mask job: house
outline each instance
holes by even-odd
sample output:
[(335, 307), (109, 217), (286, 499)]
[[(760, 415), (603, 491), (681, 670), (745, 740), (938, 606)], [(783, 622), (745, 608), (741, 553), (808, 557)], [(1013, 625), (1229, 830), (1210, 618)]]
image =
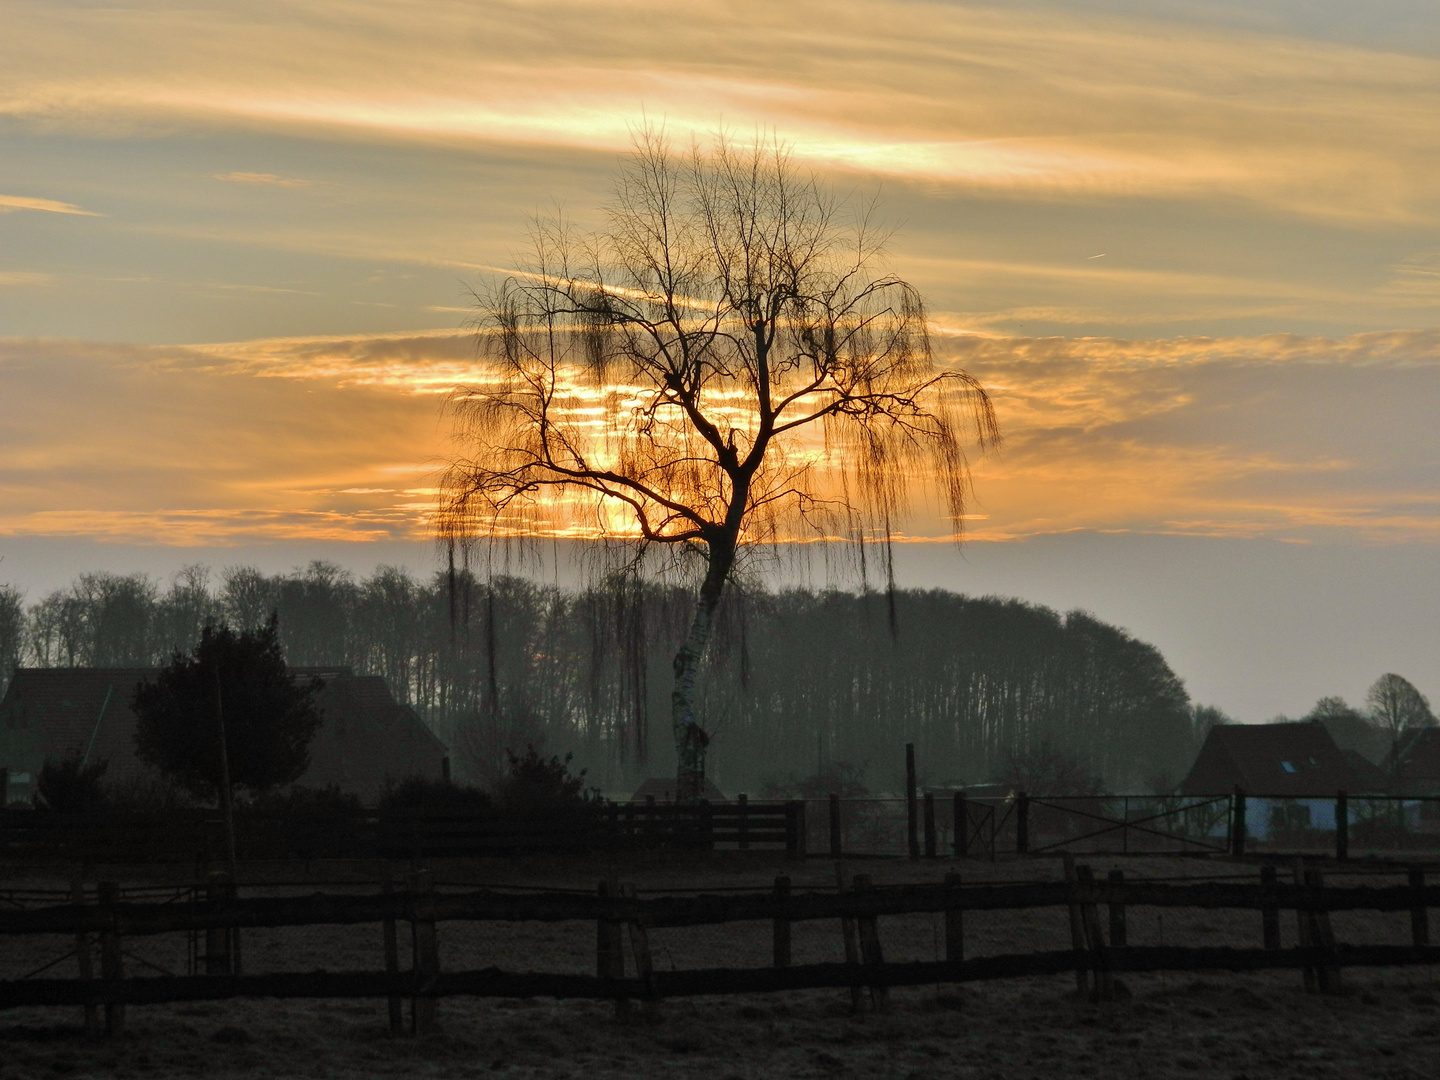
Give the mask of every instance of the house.
[[(632, 796), (630, 801), (644, 803), (648, 797), (653, 797), (657, 803), (675, 802), (676, 779), (672, 777), (646, 779)], [(703, 799), (710, 802), (729, 802), (727, 798), (707, 776), (704, 781)]]
[[(155, 677), (157, 668), (18, 668), (0, 705), (0, 769), (7, 771), (5, 802), (28, 801), (37, 775), (46, 760), (60, 758), (76, 749), (89, 760), (108, 759), (107, 781), (123, 781), (152, 774), (152, 770), (134, 755), (136, 718), (129, 705), (137, 683)], [(373, 803), (388, 781), (417, 775), (441, 779), (447, 750), (412, 709), (396, 701), (381, 676), (356, 676), (349, 667), (291, 668), (295, 678), (320, 678), (324, 684), (316, 699), (323, 721), (310, 747), (311, 764), (298, 783), (311, 787), (337, 786)]]
[(1388, 778), (1367, 760), (1341, 752), (1324, 726), (1309, 721), (1260, 725), (1228, 724), (1212, 728), (1190, 771), (1179, 787), (1184, 796), (1222, 795), (1241, 788), (1247, 795), (1247, 834), (1262, 841), (1276, 832), (1310, 829), (1332, 831), (1335, 827), (1335, 796), (1340, 790), (1352, 794), (1381, 794), (1389, 789)]

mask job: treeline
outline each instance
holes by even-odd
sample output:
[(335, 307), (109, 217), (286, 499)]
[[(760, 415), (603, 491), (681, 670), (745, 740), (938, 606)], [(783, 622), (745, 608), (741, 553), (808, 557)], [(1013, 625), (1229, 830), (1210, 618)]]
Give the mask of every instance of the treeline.
[[(150, 666), (192, 647), (209, 621), (252, 629), (277, 612), (283, 646), (292, 666), (342, 664), (382, 677), (451, 747), (456, 770), (486, 784), (503, 775), (507, 750), (531, 745), (573, 753), (593, 781), (612, 792), (674, 769), (669, 736), (670, 659), (692, 610), (688, 592), (622, 577), (584, 590), (566, 590), (514, 577), (483, 581), (464, 573), (422, 579), (390, 566), (360, 580), (331, 564), (317, 563), (288, 575), (266, 575), (253, 568), (186, 568), (165, 586), (144, 575), (89, 574), (28, 606), (17, 590), (0, 588), (0, 680), (15, 666)], [(1155, 648), (1080, 612), (1066, 615), (1015, 600), (971, 598), (941, 591), (900, 591), (893, 596), (798, 589), (775, 592), (737, 591), (723, 609), (698, 698), (712, 741), (710, 774), (725, 791), (759, 791), (765, 779), (788, 773), (807, 775), (839, 761), (865, 766), (871, 788), (897, 790), (904, 742), (915, 742), (923, 781), (976, 783), (1002, 775), (1008, 762), (1042, 747), (1063, 751), (1113, 789), (1145, 787), (1156, 776), (1184, 774), (1195, 751), (1188, 695)]]

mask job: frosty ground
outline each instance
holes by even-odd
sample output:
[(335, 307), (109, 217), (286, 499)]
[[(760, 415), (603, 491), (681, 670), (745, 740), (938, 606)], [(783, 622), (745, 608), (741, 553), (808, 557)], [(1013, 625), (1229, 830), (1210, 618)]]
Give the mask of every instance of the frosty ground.
[[(419, 1038), (389, 1036), (384, 1001), (244, 1001), (129, 1008), (127, 1032), (120, 1040), (86, 1039), (76, 1009), (12, 1009), (0, 1016), (0, 1078), (115, 1076), (302, 1077), (439, 1076), (742, 1078), (773, 1076), (981, 1077), (1433, 1077), (1440, 1069), (1440, 983), (1434, 970), (1347, 970), (1343, 994), (1327, 997), (1305, 994), (1299, 973), (1124, 976), (1129, 999), (1104, 1004), (1077, 997), (1073, 976), (892, 990), (889, 1011), (853, 1013), (848, 990), (673, 1000), (619, 1023), (609, 1002), (449, 999), (439, 1002), (440, 1033)], [(436, 863), (432, 869), (444, 884), (589, 888), (612, 871), (644, 892), (768, 887), (778, 873), (791, 876), (795, 891), (833, 886), (833, 863), (719, 852), (705, 859), (643, 861), (626, 864), (535, 862)], [(595, 924), (446, 924), (439, 926), (442, 968), (593, 972)], [(379, 925), (244, 931), (245, 972), (382, 968)], [(657, 968), (761, 966), (770, 962), (770, 924), (738, 924), (650, 933)], [(1258, 946), (1261, 930), (1258, 912), (1129, 909), (1129, 943)], [(972, 912), (965, 915), (966, 956), (1069, 947), (1068, 915), (1061, 908), (1016, 912)], [(1057, 878), (1057, 860), (853, 863), (881, 884), (936, 881), (952, 870), (974, 883)], [(242, 868), (242, 881), (270, 881), (273, 891), (373, 891), (381, 866), (329, 865)], [(1224, 860), (1083, 858), (1101, 875), (1118, 866), (1131, 878), (1254, 876), (1255, 867)], [(944, 948), (940, 916), (882, 917), (880, 930), (887, 960), (938, 959)], [(1408, 914), (1336, 913), (1335, 935), (1349, 943), (1409, 942)], [(4, 940), (0, 977), (16, 978), (67, 949), (59, 937)], [(795, 963), (844, 959), (839, 927), (827, 921), (794, 925)], [(127, 941), (135, 957), (178, 972), (185, 968), (185, 940), (178, 936)], [(66, 874), (10, 869), (0, 887), (61, 887)], [(184, 877), (108, 867), (104, 873), (129, 885)], [(1294, 917), (1282, 921), (1283, 945), (1294, 944)], [(1354, 878), (1379, 885), (1401, 878)], [(73, 962), (52, 973), (73, 975)]]

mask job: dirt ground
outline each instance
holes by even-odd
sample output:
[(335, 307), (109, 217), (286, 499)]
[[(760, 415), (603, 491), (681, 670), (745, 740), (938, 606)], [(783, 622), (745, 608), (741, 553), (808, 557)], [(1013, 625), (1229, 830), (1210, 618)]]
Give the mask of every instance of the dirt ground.
[[(891, 991), (890, 1011), (852, 1013), (848, 990), (667, 1001), (622, 1023), (609, 1003), (456, 998), (439, 1002), (441, 1033), (416, 1039), (388, 1035), (384, 1001), (256, 1001), (130, 1007), (126, 1035), (118, 1040), (86, 1039), (76, 1009), (16, 1009), (0, 1014), (0, 1077), (338, 1077), (437, 1076), (741, 1078), (764, 1077), (1225, 1077), (1440, 1077), (1440, 971), (1417, 969), (1347, 970), (1342, 995), (1306, 995), (1298, 973), (1125, 976), (1129, 999), (1100, 1005), (1076, 996), (1073, 976)], [(610, 870), (645, 892), (768, 887), (777, 873), (790, 875), (795, 891), (834, 886), (834, 864), (813, 860), (799, 866), (768, 855), (726, 853), (684, 863), (655, 861), (624, 866), (496, 863), (435, 864), (442, 888), (515, 885), (590, 889)], [(594, 968), (594, 924), (440, 924), (441, 967), (588, 972)], [(243, 944), (246, 972), (382, 968), (379, 926), (246, 931)], [(652, 931), (652, 953), (660, 969), (768, 964), (769, 924)], [(1258, 913), (1130, 909), (1130, 943), (1258, 946), (1261, 931)], [(1011, 913), (966, 913), (966, 956), (1068, 947), (1068, 914), (1063, 908)], [(1058, 860), (852, 863), (881, 884), (937, 880), (953, 869), (973, 883), (1058, 878)], [(268, 880), (272, 892), (372, 890), (382, 867), (331, 865), (245, 868), (242, 880)], [(1255, 877), (1256, 866), (1221, 860), (1089, 857), (1098, 877), (1119, 866), (1128, 878)], [(944, 954), (940, 916), (882, 918), (880, 930), (887, 960), (937, 959)], [(1335, 935), (1343, 942), (1409, 942), (1409, 915), (1336, 914)], [(180, 935), (127, 941), (127, 970), (186, 971), (187, 941)], [(60, 938), (28, 938), (0, 943), (0, 978), (17, 978), (68, 950)], [(838, 925), (811, 921), (794, 926), (795, 963), (844, 959)], [(10, 874), (0, 880), (0, 890), (63, 887), (65, 874)], [(139, 872), (108, 870), (101, 875), (140, 885)], [(1294, 944), (1294, 919), (1282, 920), (1283, 944)], [(1370, 875), (1352, 880), (1377, 884), (1400, 879)], [(72, 959), (46, 974), (73, 975)], [(189, 880), (149, 876), (149, 884)]]

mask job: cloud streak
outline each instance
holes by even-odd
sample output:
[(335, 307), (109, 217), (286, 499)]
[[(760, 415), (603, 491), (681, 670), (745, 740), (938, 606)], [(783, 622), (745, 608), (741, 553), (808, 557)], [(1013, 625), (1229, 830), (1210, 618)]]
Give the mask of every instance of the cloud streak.
[(104, 216), (73, 204), (55, 200), (41, 198), (0, 194), (0, 214), (18, 211), (33, 211), (65, 215), (95, 217)]
[[(1413, 331), (1330, 339), (1277, 335), (1256, 338), (1148, 340), (949, 337), (939, 340), (943, 360), (966, 367), (991, 388), (1007, 438), (1005, 451), (976, 465), (978, 504), (969, 535), (998, 541), (1075, 530), (1390, 543), (1440, 540), (1440, 435), (1431, 421), (1440, 402), (1440, 331)], [(0, 340), (0, 391), (15, 417), (0, 436), (0, 534), (92, 536), (143, 543), (224, 545), (254, 540), (424, 540), (437, 472), (450, 450), (437, 393), (485, 373), (467, 333), (435, 333), (276, 339), (202, 346), (143, 347), (39, 340)], [(946, 536), (945, 524), (933, 510), (904, 523), (904, 538), (921, 540)], [(61, 402), (52, 392), (57, 380), (73, 389)]]

